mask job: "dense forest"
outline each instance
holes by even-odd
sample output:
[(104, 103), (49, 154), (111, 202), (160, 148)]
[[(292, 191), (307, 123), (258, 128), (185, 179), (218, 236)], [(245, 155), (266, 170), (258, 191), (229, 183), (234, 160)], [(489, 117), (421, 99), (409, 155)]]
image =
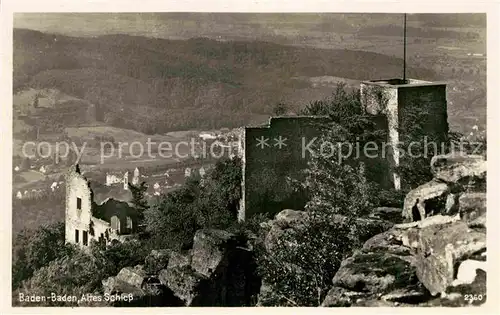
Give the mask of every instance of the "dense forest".
[[(49, 34), (23, 29), (14, 29), (14, 93), (27, 88), (52, 88), (94, 104), (97, 120), (112, 126), (136, 130), (150, 134), (182, 129), (199, 128), (233, 127), (248, 123), (257, 117), (270, 114), (278, 102), (286, 102), (293, 111), (304, 102), (296, 97), (313, 89), (308, 81), (295, 79), (299, 77), (332, 76), (356, 80), (375, 79), (397, 76), (400, 72), (402, 61), (398, 58), (370, 52), (346, 50), (332, 50), (286, 46), (260, 41), (230, 41), (224, 42), (203, 38), (184, 40), (172, 40), (123, 35), (110, 35), (80, 38)], [(435, 79), (434, 71), (418, 68), (410, 68), (409, 75), (425, 79)]]

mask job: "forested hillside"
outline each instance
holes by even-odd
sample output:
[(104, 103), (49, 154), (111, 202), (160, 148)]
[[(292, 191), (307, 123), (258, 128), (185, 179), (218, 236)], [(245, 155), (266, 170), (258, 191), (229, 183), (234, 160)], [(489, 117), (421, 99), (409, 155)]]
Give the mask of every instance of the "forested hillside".
[[(357, 80), (374, 79), (398, 76), (401, 71), (402, 59), (370, 52), (346, 50), (332, 50), (286, 46), (266, 42), (220, 41), (203, 38), (184, 40), (172, 40), (123, 35), (110, 35), (80, 38), (49, 34), (23, 29), (14, 29), (14, 88), (16, 92), (28, 87), (37, 89), (50, 88), (87, 101), (95, 105), (97, 119), (112, 126), (132, 129), (148, 133), (158, 133), (173, 130), (196, 128), (214, 128), (222, 126), (238, 126), (248, 123), (257, 117), (270, 114), (277, 103), (285, 101), (293, 111), (304, 104), (304, 95), (310, 95), (314, 90), (309, 81), (296, 79), (320, 76), (331, 76)], [(430, 69), (411, 68), (408, 75), (425, 79), (434, 79), (435, 75)]]

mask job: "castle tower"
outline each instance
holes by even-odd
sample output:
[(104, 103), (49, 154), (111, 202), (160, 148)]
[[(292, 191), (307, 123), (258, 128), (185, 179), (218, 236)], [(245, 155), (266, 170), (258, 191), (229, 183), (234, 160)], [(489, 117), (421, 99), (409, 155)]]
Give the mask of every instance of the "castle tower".
[(129, 175), (128, 171), (124, 173), (123, 180), (123, 188), (124, 190), (128, 190), (129, 176)]
[(132, 181), (133, 186), (134, 185), (138, 185), (139, 183), (140, 173), (138, 168), (136, 167), (134, 170)]
[[(366, 113), (378, 117), (377, 121), (381, 121), (388, 132), (387, 142), (389, 149), (386, 156), (389, 166), (392, 185), (397, 190), (401, 189), (402, 183), (401, 175), (397, 170), (403, 156), (400, 149), (414, 143), (414, 147), (421, 146), (427, 141), (435, 142), (439, 150), (447, 139), (448, 131), (446, 90), (446, 83), (425, 81), (412, 79), (390, 79), (384, 80), (365, 81), (361, 83), (361, 100)], [(422, 131), (416, 138), (412, 130), (419, 127)]]

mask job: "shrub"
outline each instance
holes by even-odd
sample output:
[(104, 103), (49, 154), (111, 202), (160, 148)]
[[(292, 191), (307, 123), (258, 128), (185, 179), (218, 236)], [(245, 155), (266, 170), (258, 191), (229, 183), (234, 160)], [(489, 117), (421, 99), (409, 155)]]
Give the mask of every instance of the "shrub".
[(146, 229), (151, 235), (153, 240), (160, 248), (181, 249), (190, 248), (196, 230), (203, 228), (211, 228), (226, 229), (234, 223), (241, 193), (240, 189), (241, 177), (241, 161), (237, 159), (225, 159), (217, 162), (214, 168), (208, 171), (205, 177), (191, 176), (184, 185), (177, 190), (161, 196), (159, 201), (144, 211)]
[(263, 284), (269, 286), (271, 290), (266, 294), (261, 294), (261, 302), (263, 306), (319, 306), (325, 297), (332, 284), (332, 279), (345, 255), (350, 252), (351, 246), (349, 239), (349, 226), (345, 224), (333, 225), (327, 216), (313, 216), (304, 222), (304, 227), (299, 229), (287, 229), (279, 238), (271, 251), (266, 251), (261, 243), (259, 251), (258, 271), (262, 278)]
[(12, 286), (14, 289), (20, 286), (22, 281), (31, 277), (35, 271), (47, 265), (51, 262), (59, 258), (69, 255), (73, 252), (73, 248), (65, 244), (65, 227), (63, 223), (57, 223), (43, 226), (36, 230), (24, 230), (20, 232), (14, 240), (13, 249), (12, 276)]
[[(277, 239), (271, 251), (264, 248), (265, 236), (261, 234), (260, 245), (260, 272), (264, 284), (270, 288), (269, 293), (260, 297), (263, 305), (293, 306), (319, 306), (331, 285), (331, 281), (341, 262), (355, 248), (361, 245), (360, 235), (365, 234), (366, 226), (358, 226), (356, 218), (369, 214), (376, 203), (372, 199), (378, 188), (366, 178), (365, 164), (359, 159), (338, 160), (338, 152), (346, 147), (336, 146), (330, 154), (312, 154), (306, 172), (307, 178), (304, 184), (310, 195), (310, 200), (306, 206), (307, 216), (303, 223), (287, 229)], [(315, 145), (320, 146), (323, 141), (349, 142), (382, 141), (386, 136), (379, 132), (371, 119), (363, 114), (358, 91), (348, 92), (340, 84), (331, 99), (310, 104), (305, 110), (305, 114), (326, 115), (330, 117), (331, 123), (317, 126), (323, 130), (323, 135)], [(319, 146), (312, 150), (320, 153)], [(346, 220), (333, 220), (341, 216)]]
[[(50, 262), (34, 272), (31, 278), (23, 282), (22, 286), (19, 291), (30, 295), (49, 296), (53, 293), (59, 296), (65, 295), (70, 296), (74, 295), (78, 298), (87, 293), (102, 293), (102, 280), (112, 276), (116, 276), (121, 269), (128, 266), (134, 266), (143, 262), (150, 249), (147, 245), (136, 241), (127, 241), (123, 243), (119, 242), (107, 247), (94, 241), (92, 245), (90, 254), (80, 250), (75, 250)], [(48, 300), (39, 304), (45, 306), (76, 306), (76, 303), (58, 302)]]

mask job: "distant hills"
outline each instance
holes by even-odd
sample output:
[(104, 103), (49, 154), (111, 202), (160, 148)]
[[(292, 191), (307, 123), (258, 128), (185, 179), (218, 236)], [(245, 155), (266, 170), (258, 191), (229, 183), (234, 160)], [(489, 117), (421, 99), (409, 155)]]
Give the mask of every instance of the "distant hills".
[[(41, 89), (53, 89), (95, 105), (96, 120), (111, 126), (132, 129), (146, 133), (161, 133), (173, 130), (240, 126), (259, 116), (270, 114), (277, 102), (284, 102), (294, 110), (304, 105), (304, 95), (314, 95), (314, 89), (309, 82), (293, 79), (299, 77), (332, 76), (356, 80), (375, 79), (399, 76), (401, 72), (402, 59), (370, 52), (347, 50), (332, 50), (289, 46), (259, 41), (220, 41), (204, 38), (197, 38), (186, 40), (173, 40), (124, 35), (107, 35), (95, 37), (70, 37), (23, 29), (14, 29), (14, 92), (28, 88)], [(437, 76), (433, 71), (421, 68), (409, 68), (408, 76), (432, 80)]]

